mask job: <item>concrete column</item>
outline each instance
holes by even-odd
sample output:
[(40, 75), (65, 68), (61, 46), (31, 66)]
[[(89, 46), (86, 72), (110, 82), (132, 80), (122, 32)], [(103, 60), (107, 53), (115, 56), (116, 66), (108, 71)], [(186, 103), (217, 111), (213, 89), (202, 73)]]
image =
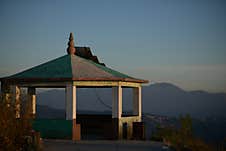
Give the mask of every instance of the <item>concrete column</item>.
[(34, 118), (36, 113), (36, 91), (34, 87), (28, 87), (27, 93), (28, 101), (28, 109), (32, 117)]
[(122, 87), (120, 86), (116, 86), (118, 87), (112, 87), (112, 113), (113, 129), (113, 138), (116, 139), (122, 139), (123, 135), (122, 130), (123, 132), (123, 126), (121, 121), (122, 111)]
[(76, 119), (76, 86), (71, 85), (73, 84), (68, 84), (66, 87), (66, 120), (71, 120)]
[(132, 139), (133, 131), (133, 123), (132, 122), (128, 122), (127, 125), (127, 139)]
[(142, 112), (141, 107), (142, 109), (141, 94), (141, 87), (142, 86), (133, 88), (133, 115), (136, 115), (140, 117), (142, 116)]
[(112, 118), (121, 118), (122, 110), (122, 87), (120, 86), (116, 87), (112, 87)]
[(16, 118), (20, 118), (20, 114), (21, 108), (20, 110), (21, 106), (20, 93), (20, 88), (19, 87), (15, 85), (11, 85), (10, 88), (10, 89), (12, 96), (11, 95), (12, 99), (11, 97), (12, 101), (13, 106), (14, 105), (16, 112)]

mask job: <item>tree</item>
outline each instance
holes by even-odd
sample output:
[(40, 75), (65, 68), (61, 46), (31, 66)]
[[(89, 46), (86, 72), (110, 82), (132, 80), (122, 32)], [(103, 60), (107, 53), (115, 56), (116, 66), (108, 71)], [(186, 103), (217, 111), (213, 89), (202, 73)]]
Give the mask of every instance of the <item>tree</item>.
[[(162, 139), (164, 143), (168, 145), (172, 148), (177, 151), (214, 151), (214, 148), (211, 146), (207, 144), (202, 140), (194, 137), (193, 135), (192, 128), (192, 120), (190, 116), (188, 115), (184, 116), (182, 116), (179, 118), (180, 124), (179, 128), (173, 127), (165, 127), (159, 128), (157, 132), (156, 132), (161, 139)], [(222, 151), (225, 149), (219, 149)]]

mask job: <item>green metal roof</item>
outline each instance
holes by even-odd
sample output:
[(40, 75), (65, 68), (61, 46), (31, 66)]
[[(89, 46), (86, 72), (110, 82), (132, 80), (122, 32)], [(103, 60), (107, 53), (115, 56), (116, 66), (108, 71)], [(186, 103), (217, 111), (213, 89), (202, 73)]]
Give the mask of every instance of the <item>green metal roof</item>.
[(57, 78), (59, 77), (64, 78), (68, 78), (72, 77), (71, 61), (70, 56), (71, 55), (67, 55), (63, 56), (45, 63), (34, 67), (24, 71), (11, 76), (9, 77), (12, 78)]
[(93, 80), (98, 81), (130, 81), (142, 83), (148, 82), (147, 81), (134, 78), (127, 75), (111, 69), (105, 66), (96, 63), (90, 60), (85, 59), (75, 55), (65, 55), (63, 56), (45, 63), (34, 67), (24, 71), (2, 79), (29, 81), (36, 81), (41, 80), (50, 81), (48, 80), (63, 81), (61, 80), (68, 81), (70, 80), (77, 81), (81, 80), (86, 81), (84, 80), (91, 81)]

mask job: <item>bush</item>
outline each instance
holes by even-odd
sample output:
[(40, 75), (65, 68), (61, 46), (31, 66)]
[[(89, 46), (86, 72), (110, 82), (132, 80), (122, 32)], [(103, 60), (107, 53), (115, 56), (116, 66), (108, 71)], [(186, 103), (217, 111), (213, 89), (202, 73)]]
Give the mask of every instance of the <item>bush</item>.
[(38, 146), (34, 144), (34, 137), (32, 129), (32, 122), (30, 117), (29, 114), (28, 105), (26, 109), (22, 110), (20, 118), (16, 118), (16, 113), (15, 104), (13, 104), (10, 98), (8, 98), (9, 100), (7, 101), (2, 98), (4, 97), (1, 97), (0, 102), (0, 151), (11, 151), (32, 150), (37, 150)]
[(223, 147), (216, 149), (215, 149), (211, 146), (208, 144), (207, 144), (202, 140), (194, 137), (192, 131), (192, 120), (189, 115), (188, 115), (184, 117), (180, 117), (180, 126), (179, 128), (171, 127), (157, 127), (157, 131), (155, 135), (155, 138), (157, 135), (157, 138), (161, 138), (162, 141), (173, 149), (177, 151), (213, 151), (215, 150), (224, 151), (224, 149)]

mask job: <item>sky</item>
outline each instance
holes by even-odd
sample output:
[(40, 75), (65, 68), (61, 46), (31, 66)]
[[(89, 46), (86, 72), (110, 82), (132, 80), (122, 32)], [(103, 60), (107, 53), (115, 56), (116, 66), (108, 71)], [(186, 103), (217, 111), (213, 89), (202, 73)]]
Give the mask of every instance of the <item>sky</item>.
[(86, 46), (90, 47), (93, 53), (98, 56), (99, 60), (104, 63), (109, 67), (137, 78), (150, 80), (150, 83), (163, 82), (168, 82), (176, 85), (186, 90), (203, 90), (211, 92), (226, 92), (226, 1), (222, 0), (63, 0), (42, 0), (38, 1), (32, 0), (0, 0), (0, 77), (7, 76), (40, 64), (55, 58), (65, 55), (68, 41), (69, 33), (73, 31), (75, 39), (75, 44), (79, 46)]

